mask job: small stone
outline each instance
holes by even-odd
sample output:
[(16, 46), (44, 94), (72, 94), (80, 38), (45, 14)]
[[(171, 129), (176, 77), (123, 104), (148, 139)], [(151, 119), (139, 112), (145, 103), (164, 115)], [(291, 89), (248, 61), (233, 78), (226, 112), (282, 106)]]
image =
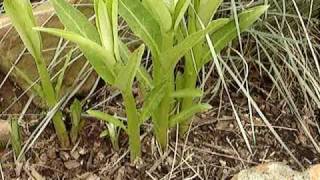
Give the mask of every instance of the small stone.
[(80, 153), (77, 151), (71, 151), (70, 153), (73, 159), (74, 158), (76, 160), (78, 160), (80, 156)]
[(48, 157), (46, 153), (42, 153), (40, 156), (40, 160), (43, 162), (47, 162), (48, 158)]
[(80, 163), (78, 161), (74, 160), (71, 160), (64, 163), (64, 164), (66, 168), (70, 170), (70, 169), (74, 169), (80, 167)]
[(226, 161), (222, 160), (219, 160), (220, 165), (224, 167), (225, 165), (226, 167)]
[(84, 148), (81, 147), (79, 150), (79, 154), (82, 155), (84, 155), (88, 153), (88, 150)]
[(59, 153), (60, 158), (64, 161), (66, 161), (70, 159), (70, 155), (66, 152), (62, 151)]
[(56, 159), (57, 157), (56, 150), (53, 148), (49, 148), (47, 152), (47, 154), (48, 158), (52, 159)]

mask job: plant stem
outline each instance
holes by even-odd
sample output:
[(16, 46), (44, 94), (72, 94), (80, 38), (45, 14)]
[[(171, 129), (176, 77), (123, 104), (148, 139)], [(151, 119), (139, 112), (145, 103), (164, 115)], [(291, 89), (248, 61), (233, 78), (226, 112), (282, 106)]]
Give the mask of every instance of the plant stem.
[[(192, 73), (186, 72), (184, 75), (184, 88), (195, 88), (197, 79), (197, 75), (196, 73)], [(186, 97), (182, 99), (182, 104), (181, 111), (183, 111), (189, 108), (193, 105), (193, 98), (191, 97)], [(179, 131), (181, 135), (183, 135), (188, 131), (191, 121), (191, 119), (187, 119), (187, 120), (180, 124), (179, 125)]]
[(141, 150), (140, 131), (140, 122), (138, 114), (134, 97), (131, 91), (126, 91), (128, 92), (122, 92), (122, 95), (124, 102), (126, 110), (127, 116), (128, 122), (127, 120), (128, 125), (129, 145), (131, 162), (134, 162), (136, 159), (141, 157)]
[(70, 146), (70, 142), (66, 128), (64, 122), (62, 118), (62, 113), (63, 112), (59, 111), (53, 116), (53, 122), (57, 136), (59, 140), (61, 147), (65, 148)]
[[(44, 98), (49, 108), (53, 108), (56, 105), (57, 101), (55, 93), (53, 86), (51, 82), (49, 73), (44, 63), (44, 58), (40, 55), (37, 56), (39, 57), (35, 57), (35, 61), (38, 69), (41, 83), (44, 96), (43, 98)], [(59, 110), (54, 116), (53, 118), (53, 122), (57, 136), (59, 140), (62, 147), (64, 148), (70, 146), (70, 142), (69, 138), (64, 122), (62, 118), (62, 114)]]

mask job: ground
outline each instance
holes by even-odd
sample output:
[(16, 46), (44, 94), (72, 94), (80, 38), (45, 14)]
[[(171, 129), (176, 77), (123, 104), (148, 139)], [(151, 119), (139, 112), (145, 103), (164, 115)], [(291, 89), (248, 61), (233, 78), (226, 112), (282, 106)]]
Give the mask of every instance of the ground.
[[(160, 155), (148, 125), (143, 126), (141, 132), (143, 139), (143, 154), (141, 162), (134, 165), (130, 164), (127, 146), (127, 136), (122, 132), (119, 139), (120, 145), (120, 150), (116, 151), (112, 149), (111, 143), (108, 139), (99, 137), (100, 133), (104, 127), (102, 123), (93, 119), (86, 119), (86, 124), (81, 134), (80, 140), (71, 149), (60, 149), (52, 125), (48, 126), (45, 131), (26, 155), (26, 162), (22, 164), (15, 164), (13, 160), (13, 154), (10, 147), (6, 148), (1, 154), (2, 168), (6, 179), (15, 179), (19, 177), (24, 180), (31, 176), (40, 176), (52, 179), (68, 179), (79, 178), (85, 179), (97, 177), (104, 179), (157, 179), (169, 176), (174, 179), (183, 179), (187, 177), (196, 177), (196, 179), (229, 179), (241, 170), (262, 163), (276, 161), (284, 162), (297, 170), (301, 169), (276, 140), (257, 114), (253, 113), (255, 128), (255, 143), (252, 137), (251, 125), (246, 104), (246, 98), (236, 93), (231, 94), (238, 107), (242, 122), (250, 141), (252, 153), (250, 153), (242, 136), (232, 112), (225, 93), (222, 93), (221, 98), (215, 98), (210, 102), (214, 108), (208, 112), (200, 115), (195, 118), (186, 140), (177, 137), (175, 130), (171, 132), (170, 144), (167, 151)], [(264, 78), (254, 80), (258, 88), (252, 88), (253, 96), (285, 143), (302, 165), (306, 168), (320, 162), (319, 156), (301, 129), (295, 118), (284, 105), (282, 100), (270, 99), (266, 101), (267, 95), (258, 89), (269, 89), (269, 84)], [(312, 118), (320, 118), (311, 116), (312, 113), (304, 112), (304, 118), (315, 140), (320, 141), (316, 125), (307, 122)], [(30, 124), (26, 123), (22, 133), (25, 141), (35, 127), (35, 122), (41, 115), (33, 114)], [(117, 106), (119, 99), (115, 98), (109, 105), (115, 111), (122, 111)], [(11, 91), (0, 91), (4, 94), (4, 102), (11, 102), (5, 98), (12, 98)], [(9, 88), (15, 87), (9, 82), (5, 85)]]

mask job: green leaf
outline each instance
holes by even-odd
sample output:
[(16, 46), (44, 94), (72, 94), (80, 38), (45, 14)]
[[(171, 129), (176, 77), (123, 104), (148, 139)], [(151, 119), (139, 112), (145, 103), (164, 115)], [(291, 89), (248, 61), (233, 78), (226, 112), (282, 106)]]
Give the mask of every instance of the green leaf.
[(160, 49), (162, 43), (162, 39), (160, 26), (157, 21), (158, 20), (154, 19), (150, 12), (145, 8), (139, 0), (119, 0), (119, 12), (120, 14), (125, 20), (134, 33), (142, 39), (147, 45), (151, 50), (154, 55), (159, 55)]
[(100, 138), (104, 137), (108, 137), (109, 135), (109, 131), (108, 130), (103, 130), (100, 134), (99, 136)]
[(10, 131), (11, 129), (10, 135), (10, 139), (12, 147), (14, 151), (16, 157), (18, 157), (20, 154), (22, 148), (21, 145), (21, 141), (20, 128), (18, 122), (18, 120), (16, 119), (11, 119), (11, 126)]
[(119, 139), (119, 135), (117, 127), (113, 124), (112, 123), (108, 123), (106, 124), (108, 129), (109, 135), (110, 138), (114, 149), (117, 150), (119, 150), (118, 139)]
[(70, 108), (71, 113), (71, 117), (72, 127), (70, 133), (70, 137), (72, 142), (75, 143), (77, 141), (81, 125), (81, 114), (82, 108), (81, 104), (79, 100), (75, 99), (72, 104)]
[(178, 27), (182, 19), (183, 19), (186, 12), (191, 2), (191, 0), (179, 0), (175, 8), (174, 17), (174, 29), (175, 31)]
[(107, 53), (106, 53), (105, 49), (96, 43), (79, 35), (72, 32), (49, 28), (44, 28), (36, 27), (38, 28), (33, 28), (36, 30), (49, 33), (55, 35), (55, 36), (59, 36), (76, 43), (89, 61), (90, 63), (98, 74), (100, 75), (103, 80), (111, 84), (113, 84), (115, 79), (115, 74), (113, 68), (115, 64), (115, 62), (114, 57)]
[(172, 26), (172, 18), (170, 12), (168, 8), (164, 2), (160, 0), (144, 0), (142, 1), (146, 8), (150, 11), (153, 16), (159, 23), (162, 29), (166, 32), (170, 30)]
[(81, 13), (78, 9), (74, 8), (71, 4), (64, 0), (50, 0), (59, 18), (62, 23), (67, 29), (69, 31), (73, 32), (89, 39), (100, 45), (100, 41), (98, 32), (92, 23), (90, 23), (85, 15)]
[(198, 15), (200, 18), (202, 22), (205, 26), (209, 24), (209, 23), (212, 19), (216, 12), (218, 8), (221, 4), (224, 1), (222, 0), (201, 0), (200, 3), (200, 5)]
[(184, 85), (183, 79), (184, 81), (183, 76), (183, 74), (179, 71), (176, 76), (176, 81), (175, 86), (176, 84), (175, 90), (178, 91), (182, 89), (183, 89)]
[(190, 50), (197, 44), (204, 39), (204, 38), (208, 33), (213, 32), (217, 30), (226, 23), (228, 22), (228, 19), (217, 19), (219, 20), (212, 21), (208, 26), (206, 29), (202, 30), (199, 31), (190, 35), (186, 38), (180, 43), (172, 48), (168, 49), (167, 51), (163, 53), (163, 59), (171, 61), (171, 66), (175, 66), (176, 63)]
[(30, 2), (26, 0), (4, 0), (4, 7), (6, 12), (10, 18), (13, 25), (17, 31), (21, 38), (24, 44), (32, 56), (33, 56), (37, 66), (37, 68), (41, 82), (43, 92), (47, 105), (51, 107), (56, 104), (56, 99), (54, 90), (51, 82), (49, 73), (47, 70), (45, 62), (41, 53), (42, 45), (41, 38), (39, 32), (33, 31), (32, 28), (36, 26), (35, 20), (32, 12), (32, 8)]
[(120, 59), (119, 44), (120, 40), (118, 34), (118, 14), (119, 4), (118, 0), (111, 0), (112, 5), (111, 6), (112, 10), (111, 11), (111, 19), (113, 35), (114, 41), (113, 39), (114, 45), (114, 53), (117, 60), (120, 61), (121, 57)]
[(108, 9), (107, 4), (104, 0), (95, 0), (94, 3), (96, 17), (96, 21), (100, 36), (103, 47), (106, 49), (107, 53), (112, 54), (114, 53), (114, 47), (113, 30), (112, 26), (111, 17), (109, 17)]
[(41, 47), (42, 49), (41, 38), (39, 32), (34, 32), (31, 28), (36, 26), (36, 23), (32, 12), (32, 8), (30, 2), (27, 0), (5, 0), (4, 2), (4, 6), (6, 13), (10, 16), (11, 22), (20, 36), (26, 47), (32, 56), (39, 59), (41, 56)]
[(211, 105), (207, 104), (196, 104), (198, 105), (193, 105), (193, 106), (187, 109), (186, 109), (178, 114), (174, 115), (170, 120), (170, 127), (174, 127), (175, 125), (183, 122), (196, 114), (196, 113), (208, 110), (212, 108)]
[(178, 0), (162, 0), (169, 9), (171, 13), (174, 13), (175, 7)]
[[(235, 38), (237, 37), (237, 28), (236, 24), (234, 20), (230, 20), (230, 21), (218, 30), (213, 33), (211, 37), (213, 41), (216, 52), (220, 52), (227, 44)], [(254, 22), (258, 20), (261, 15), (267, 10), (269, 6), (261, 5), (263, 6), (258, 6), (245, 11), (239, 14), (238, 18), (240, 31), (242, 32), (249, 28)]]
[(140, 115), (142, 123), (149, 118), (154, 111), (158, 108), (165, 94), (166, 87), (166, 83), (163, 83), (153, 89), (148, 94), (143, 104), (143, 106), (141, 110), (141, 115)]
[[(153, 88), (152, 79), (147, 70), (142, 66), (141, 65), (137, 71), (137, 80), (145, 86), (146, 88), (151, 89)], [(129, 58), (129, 54), (130, 52), (126, 45), (121, 41), (119, 41), (119, 47), (120, 55), (122, 59), (126, 64)]]
[(126, 131), (127, 131), (127, 128), (126, 127), (121, 120), (120, 120), (115, 117), (108, 114), (104, 113), (100, 111), (90, 110), (88, 110), (87, 113), (91, 116), (104, 121), (108, 123), (110, 123), (116, 126), (117, 127), (119, 127)]
[(204, 94), (203, 93), (200, 89), (197, 89), (188, 88), (184, 89), (178, 90), (172, 93), (171, 96), (171, 97), (176, 98), (194, 97), (200, 97)]
[(115, 81), (115, 86), (124, 92), (128, 92), (131, 91), (132, 85), (138, 69), (140, 65), (141, 60), (145, 49), (145, 46), (142, 44), (140, 47), (131, 54), (129, 56), (129, 60), (126, 65), (121, 68), (119, 72)]

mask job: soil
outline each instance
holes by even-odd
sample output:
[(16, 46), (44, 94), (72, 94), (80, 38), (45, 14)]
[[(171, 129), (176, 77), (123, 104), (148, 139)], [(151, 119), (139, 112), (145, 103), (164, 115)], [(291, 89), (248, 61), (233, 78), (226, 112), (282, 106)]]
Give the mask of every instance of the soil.
[[(183, 179), (193, 176), (197, 179), (229, 179), (241, 170), (262, 163), (277, 161), (290, 165), (293, 169), (300, 170), (300, 168), (276, 140), (257, 114), (253, 113), (255, 143), (253, 137), (250, 119), (248, 113), (246, 98), (236, 93), (231, 94), (234, 101), (237, 105), (239, 114), (248, 136), (252, 150), (250, 153), (242, 136), (231, 109), (227, 96), (223, 93), (221, 98), (217, 97), (209, 103), (215, 107), (210, 111), (195, 118), (193, 125), (186, 140), (176, 137), (176, 132), (172, 129), (169, 148), (161, 156), (148, 125), (143, 126), (141, 132), (143, 136), (143, 154), (141, 162), (134, 164), (130, 164), (127, 145), (128, 137), (122, 132), (119, 139), (120, 149), (116, 152), (112, 147), (109, 139), (99, 137), (104, 128), (103, 124), (97, 120), (87, 119), (79, 141), (71, 149), (60, 149), (52, 125), (47, 127), (30, 151), (26, 155), (26, 161), (22, 164), (14, 163), (10, 146), (1, 153), (2, 170), (6, 179), (26, 179), (32, 176), (44, 177), (48, 179), (134, 179), (158, 179), (162, 178)], [(250, 80), (256, 88), (252, 88), (253, 96), (285, 143), (302, 165), (306, 168), (320, 162), (319, 156), (301, 129), (295, 118), (284, 105), (283, 101), (275, 98), (267, 99), (267, 95), (260, 89), (269, 90), (272, 84), (263, 77)], [(310, 122), (317, 118), (319, 124), (319, 117), (313, 115), (312, 111), (302, 112), (312, 136), (320, 143), (320, 138), (315, 124)], [(13, 88), (12, 84), (7, 83), (1, 91), (1, 97), (5, 97), (4, 103), (12, 102), (5, 98), (17, 96), (8, 90)], [(111, 111), (116, 111), (121, 114), (120, 99), (116, 98), (106, 106)], [(25, 125), (23, 131), (23, 137), (25, 141), (36, 126), (28, 121)], [(101, 92), (107, 92), (102, 86)], [(300, 108), (303, 109), (303, 103)], [(99, 100), (98, 96), (95, 101)]]

